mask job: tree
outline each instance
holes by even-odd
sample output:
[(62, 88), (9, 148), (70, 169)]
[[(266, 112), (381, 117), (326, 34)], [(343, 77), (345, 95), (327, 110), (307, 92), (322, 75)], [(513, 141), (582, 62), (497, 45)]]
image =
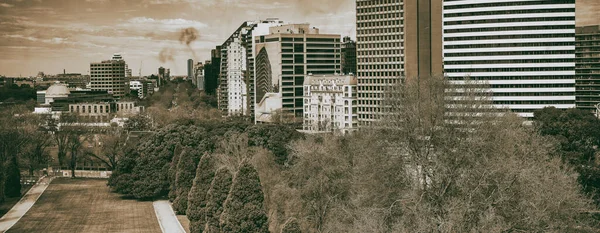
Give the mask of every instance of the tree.
[(287, 125), (255, 125), (250, 127), (246, 130), (249, 140), (250, 146), (253, 146), (265, 148), (271, 151), (275, 155), (275, 159), (278, 164), (283, 165), (288, 159), (289, 151), (288, 144), (292, 141), (302, 138), (304, 136), (294, 128)]
[(125, 123), (124, 128), (127, 131), (144, 131), (152, 129), (152, 125), (149, 116), (148, 116), (144, 114), (140, 114), (140, 115), (133, 116), (128, 119)]
[(596, 205), (600, 206), (600, 160), (598, 147), (600, 146), (600, 119), (596, 118), (591, 112), (585, 110), (575, 109), (569, 109), (565, 110), (549, 107), (534, 112), (534, 125), (537, 131), (542, 135), (547, 135), (552, 137), (557, 141), (559, 156), (566, 162), (572, 165), (579, 174), (578, 181), (581, 186), (584, 193), (594, 198)]
[(98, 150), (94, 152), (86, 151), (86, 155), (96, 159), (105, 165), (108, 169), (113, 170), (117, 167), (120, 160), (124, 155), (124, 152), (127, 150), (125, 141), (126, 141), (127, 136), (121, 129), (117, 128), (112, 128), (109, 130), (101, 134), (97, 134), (96, 136), (99, 146)]
[(207, 194), (215, 174), (215, 159), (213, 155), (205, 153), (199, 161), (192, 187), (189, 192), (188, 196), (187, 213), (186, 211), (187, 216), (190, 221), (190, 232), (200, 232), (204, 229), (207, 198)]
[(47, 166), (48, 161), (50, 158), (47, 152), (48, 147), (52, 145), (52, 137), (47, 132), (37, 129), (29, 133), (30, 143), (25, 146), (23, 154), (21, 157), (22, 164), (27, 167), (30, 176), (34, 176), (34, 171), (43, 168)]
[[(187, 153), (188, 148), (182, 150), (176, 149), (173, 156), (171, 163), (170, 162), (168, 177), (170, 185), (168, 196), (170, 201), (173, 202), (177, 196), (176, 192), (177, 188), (176, 184), (176, 180), (178, 169), (179, 160), (181, 157), (182, 153), (186, 152)], [(177, 146), (178, 149), (181, 146)]]
[(318, 232), (323, 232), (332, 211), (338, 203), (348, 202), (350, 191), (351, 171), (350, 160), (347, 156), (348, 154), (342, 153), (342, 149), (341, 141), (337, 138), (330, 138), (312, 137), (305, 140), (297, 141), (292, 144), (292, 151), (291, 162), (292, 166), (290, 179), (291, 186), (300, 190), (300, 198), (303, 208), (301, 214), (310, 224), (311, 228)]
[(12, 158), (5, 167), (7, 167), (6, 173), (5, 194), (8, 197), (20, 197), (21, 193), (21, 188), (20, 177), (21, 179), (20, 171), (19, 167), (17, 163), (16, 158)]
[(221, 214), (223, 211), (223, 205), (229, 193), (231, 187), (232, 181), (232, 176), (230, 172), (226, 167), (222, 167), (217, 170), (214, 178), (207, 193), (207, 199), (205, 215), (206, 223), (204, 227), (204, 232), (213, 233), (220, 232), (221, 226), (219, 221)]
[(285, 223), (281, 231), (281, 233), (302, 233), (302, 232), (298, 223), (296, 219), (295, 218), (291, 218)]
[(241, 165), (239, 170), (235, 175), (230, 192), (224, 204), (224, 209), (220, 219), (223, 232), (269, 232), (268, 227), (268, 220), (263, 204), (264, 198), (258, 174), (251, 164), (246, 162)]
[(193, 181), (195, 177), (196, 173), (197, 164), (199, 163), (200, 156), (195, 150), (187, 149), (182, 152), (179, 160), (177, 166), (177, 170), (175, 182), (176, 192), (176, 196), (173, 202), (173, 207), (177, 214), (186, 214), (188, 207), (188, 196), (189, 192), (193, 185)]
[[(15, 106), (13, 107), (9, 107), (5, 109), (0, 109), (0, 203), (4, 202), (5, 192), (5, 188), (9, 185), (13, 184), (14, 180), (19, 181), (20, 177), (20, 174), (14, 173), (14, 167), (18, 168), (18, 157), (22, 154), (24, 145), (30, 142), (26, 132), (30, 129), (22, 123), (24, 122), (23, 113), (29, 111), (22, 106)], [(6, 173), (10, 170), (13, 171), (10, 176)]]

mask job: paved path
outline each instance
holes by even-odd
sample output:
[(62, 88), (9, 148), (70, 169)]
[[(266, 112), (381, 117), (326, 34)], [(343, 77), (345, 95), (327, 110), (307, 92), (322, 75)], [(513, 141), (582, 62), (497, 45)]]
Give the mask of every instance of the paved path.
[(35, 185), (14, 205), (12, 209), (1, 218), (0, 219), (0, 232), (6, 232), (18, 222), (29, 210), (35, 203), (42, 194), (46, 189), (53, 178), (44, 177)]
[(157, 201), (153, 202), (155, 212), (159, 223), (161, 228), (164, 233), (184, 233), (186, 232), (183, 227), (178, 220), (168, 200)]

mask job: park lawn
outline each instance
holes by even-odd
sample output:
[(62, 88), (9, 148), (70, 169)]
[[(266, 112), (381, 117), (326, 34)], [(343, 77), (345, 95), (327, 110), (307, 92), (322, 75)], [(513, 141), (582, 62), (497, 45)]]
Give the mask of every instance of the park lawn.
[(7, 212), (11, 210), (12, 208), (21, 198), (23, 196), (27, 193), (32, 186), (33, 185), (22, 185), (21, 192), (21, 196), (19, 197), (11, 198), (7, 198), (4, 200), (6, 201), (1, 204), (0, 205), (0, 217), (4, 216)]
[(186, 215), (178, 215), (176, 216), (182, 226), (187, 233), (190, 233), (189, 226), (190, 223)]
[(53, 181), (31, 209), (7, 232), (32, 232), (87, 232), (93, 233), (116, 232), (155, 232), (160, 233), (161, 229), (157, 220), (152, 203), (123, 198), (118, 194), (111, 192), (106, 184), (106, 180), (96, 179), (81, 179), (59, 178)]

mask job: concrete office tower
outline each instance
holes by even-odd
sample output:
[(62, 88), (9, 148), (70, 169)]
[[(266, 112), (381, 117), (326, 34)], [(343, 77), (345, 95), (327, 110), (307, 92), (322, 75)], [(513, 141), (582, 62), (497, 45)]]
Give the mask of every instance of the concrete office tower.
[(219, 108), (224, 116), (243, 115), (254, 116), (254, 69), (254, 52), (255, 41), (251, 38), (254, 38), (269, 34), (269, 27), (277, 26), (285, 23), (275, 18), (270, 19), (244, 22), (221, 46), (221, 66), (218, 93), (218, 102)]
[[(306, 24), (289, 24), (270, 28), (270, 33), (259, 38), (254, 50), (256, 54), (256, 114), (255, 118), (256, 122), (272, 122), (282, 120), (302, 123), (303, 113), (303, 84), (306, 75), (311, 74), (317, 75), (336, 74), (341, 70), (340, 45), (340, 35), (334, 34), (320, 34), (318, 29)], [(278, 116), (276, 120), (273, 116)]]
[(440, 0), (356, 0), (357, 22), (357, 66), (358, 88), (358, 104), (359, 122), (363, 125), (369, 125), (381, 117), (384, 112), (382, 102), (385, 90), (389, 87), (395, 85), (403, 78), (425, 78), (443, 73), (442, 54), (442, 4)]
[(600, 103), (600, 25), (595, 25), (593, 26), (577, 27), (576, 30), (576, 104), (577, 108), (591, 111), (598, 114), (596, 105)]
[(97, 63), (90, 63), (90, 75), (91, 87), (92, 91), (106, 91), (111, 94), (116, 98), (120, 98), (125, 96), (129, 91), (129, 87), (128, 82), (125, 76), (125, 70), (126, 64), (120, 55), (116, 54), (115, 55), (112, 60), (107, 60)]
[(464, 79), (468, 77), (472, 80), (486, 82), (490, 85), (494, 107), (507, 108), (523, 117), (533, 117), (533, 111), (550, 106), (558, 108), (575, 108), (575, 0), (549, 1), (530, 1), (496, 0), (485, 1), (463, 0), (454, 1), (444, 0), (444, 14), (444, 67), (446, 75), (453, 84), (461, 85), (465, 83)]
[(187, 62), (187, 80), (192, 80), (194, 77), (194, 63), (192, 59), (188, 59)]
[(194, 76), (192, 80), (193, 84), (196, 85), (197, 89), (203, 91), (205, 90), (205, 72), (204, 68), (205, 68), (204, 64), (201, 62), (199, 62), (194, 65)]
[(351, 75), (332, 75), (312, 76), (310, 75), (305, 78), (304, 85), (304, 115), (303, 130), (309, 133), (314, 133), (333, 132), (337, 134), (345, 134), (358, 129), (357, 108), (356, 106), (357, 102), (357, 80), (355, 76)]

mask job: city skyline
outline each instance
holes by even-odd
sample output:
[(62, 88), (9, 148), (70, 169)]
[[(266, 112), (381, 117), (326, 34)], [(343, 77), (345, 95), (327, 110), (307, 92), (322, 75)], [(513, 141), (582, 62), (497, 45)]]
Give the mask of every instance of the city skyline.
[[(219, 45), (244, 21), (271, 18), (279, 18), (283, 21), (301, 23), (308, 22), (324, 32), (355, 36), (354, 2), (346, 0), (339, 0), (316, 4), (319, 1), (303, 0), (283, 0), (274, 3), (266, 0), (137, 0), (130, 1), (118, 0), (68, 0), (64, 1), (38, 0), (0, 0), (0, 53), (4, 55), (0, 60), (0, 75), (15, 76), (31, 76), (40, 71), (47, 73), (62, 73), (64, 68), (68, 72), (88, 74), (90, 62), (109, 57), (114, 53), (121, 53), (136, 77), (139, 73), (141, 60), (143, 62), (142, 75), (155, 74), (160, 66), (170, 68), (173, 75), (187, 75), (186, 60), (202, 61), (210, 59), (210, 50)], [(199, 38), (188, 46), (179, 42), (179, 32), (189, 26), (198, 30)], [(164, 50), (173, 58), (163, 63), (159, 60), (159, 53)]]
[[(156, 74), (159, 66), (171, 68), (173, 75), (187, 75), (186, 59), (201, 61), (210, 59), (210, 50), (221, 43), (243, 21), (277, 17), (287, 22), (300, 23), (308, 22), (325, 33), (348, 35), (356, 39), (355, 12), (355, 2), (348, 0), (328, 1), (324, 3), (314, 0), (281, 0), (273, 3), (266, 0), (135, 0), (131, 1), (117, 0), (69, 0), (65, 1), (41, 0), (0, 0), (0, 53), (4, 55), (0, 60), (0, 75), (15, 76), (34, 76), (39, 71), (52, 74), (62, 73), (63, 69), (73, 73), (89, 74), (89, 63), (110, 56), (114, 53), (121, 53), (132, 70), (133, 75), (138, 76), (142, 62), (142, 75)], [(600, 11), (600, 2), (593, 0), (577, 0), (577, 26), (600, 24), (600, 19), (594, 12)], [(188, 46), (179, 42), (179, 30), (190, 27), (196, 28), (199, 32), (199, 38)], [(167, 51), (171, 57), (162, 63), (159, 58), (160, 51)]]

